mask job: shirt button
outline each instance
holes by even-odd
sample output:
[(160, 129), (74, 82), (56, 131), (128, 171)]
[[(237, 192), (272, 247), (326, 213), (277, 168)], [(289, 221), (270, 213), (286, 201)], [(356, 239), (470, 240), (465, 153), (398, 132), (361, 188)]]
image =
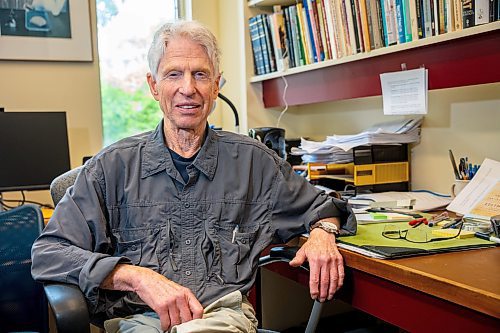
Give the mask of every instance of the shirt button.
[(185, 273), (185, 275), (190, 276), (191, 275), (191, 271), (190, 270), (186, 270)]
[(186, 241), (185, 239), (185, 244), (188, 245), (192, 244), (191, 243), (191, 240), (187, 239)]
[(190, 206), (191, 205), (187, 202), (184, 204), (185, 208), (189, 208)]

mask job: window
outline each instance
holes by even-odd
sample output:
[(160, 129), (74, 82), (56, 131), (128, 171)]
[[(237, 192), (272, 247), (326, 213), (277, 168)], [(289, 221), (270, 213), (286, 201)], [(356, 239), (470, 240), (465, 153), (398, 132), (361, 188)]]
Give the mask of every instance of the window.
[(178, 11), (177, 0), (96, 0), (98, 33), (98, 44), (100, 71), (104, 146), (108, 145), (122, 138), (145, 131), (153, 129), (161, 119), (162, 114), (157, 102), (151, 97), (145, 76), (148, 71), (147, 54), (154, 31), (162, 24), (178, 17)]

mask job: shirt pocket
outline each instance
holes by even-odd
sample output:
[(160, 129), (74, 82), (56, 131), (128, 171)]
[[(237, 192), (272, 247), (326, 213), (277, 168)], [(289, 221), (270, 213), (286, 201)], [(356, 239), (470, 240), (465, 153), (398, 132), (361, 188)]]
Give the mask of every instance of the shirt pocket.
[(253, 276), (253, 266), (251, 252), (259, 228), (258, 224), (252, 223), (244, 223), (240, 222), (228, 223), (224, 221), (220, 221), (215, 223), (211, 226), (214, 230), (219, 242), (221, 257), (221, 268), (222, 278), (225, 283), (234, 284), (238, 284), (248, 280)]
[(116, 241), (116, 249), (114, 255), (128, 258), (135, 265), (146, 267), (159, 272), (159, 264), (156, 252), (158, 245), (159, 236), (161, 232), (162, 227), (156, 227), (154, 228), (139, 228), (117, 229), (112, 231), (114, 238)]

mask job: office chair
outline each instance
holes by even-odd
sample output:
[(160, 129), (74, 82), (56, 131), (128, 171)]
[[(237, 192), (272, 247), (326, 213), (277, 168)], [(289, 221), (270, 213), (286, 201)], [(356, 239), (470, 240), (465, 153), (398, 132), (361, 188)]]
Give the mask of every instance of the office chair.
[[(99, 327), (103, 327), (104, 318), (96, 318), (91, 322), (85, 299), (79, 287), (75, 285), (56, 283), (46, 283), (44, 287), (49, 304), (54, 315), (54, 319), (58, 333), (90, 333), (90, 325), (91, 323)], [(81, 169), (81, 166), (67, 172), (59, 176), (53, 180), (50, 187), (50, 191), (55, 205), (59, 202), (68, 187), (72, 185)], [(298, 248), (296, 247), (276, 247), (270, 250), (270, 254), (259, 259), (259, 267), (279, 261), (288, 262), (293, 259)], [(315, 301), (307, 324), (306, 333), (311, 333), (315, 331), (321, 313), (322, 303)], [(275, 331), (263, 329), (259, 329), (257, 333), (278, 333)], [(309, 271), (308, 265), (304, 264), (301, 268)]]
[(31, 246), (43, 229), (43, 217), (41, 211), (37, 206), (26, 204), (0, 213), (0, 332), (15, 332), (25, 331), (48, 332), (48, 308), (42, 285), (33, 280), (31, 274)]

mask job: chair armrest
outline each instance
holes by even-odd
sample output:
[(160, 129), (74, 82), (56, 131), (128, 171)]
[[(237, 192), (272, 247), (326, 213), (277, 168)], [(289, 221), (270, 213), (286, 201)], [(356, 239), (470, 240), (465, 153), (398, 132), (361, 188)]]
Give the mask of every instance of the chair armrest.
[[(289, 262), (294, 258), (296, 254), (300, 247), (294, 246), (277, 246), (270, 249), (269, 255), (259, 258), (259, 266), (263, 266), (275, 262)], [(304, 262), (300, 267), (305, 270), (309, 271), (309, 266), (307, 262)]]
[(54, 315), (57, 331), (59, 333), (71, 332), (72, 333), (90, 333), (90, 326), (89, 315), (86, 302), (82, 292), (77, 286), (68, 284), (44, 284), (44, 290), (51, 309)]

